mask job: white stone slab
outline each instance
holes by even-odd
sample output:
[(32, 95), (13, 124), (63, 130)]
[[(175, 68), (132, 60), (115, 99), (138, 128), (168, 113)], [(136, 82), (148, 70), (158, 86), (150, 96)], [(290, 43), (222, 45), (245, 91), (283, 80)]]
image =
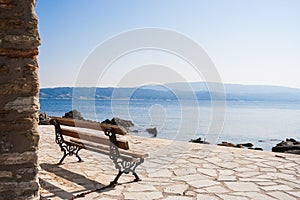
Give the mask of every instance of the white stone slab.
[(143, 200), (156, 199), (163, 198), (163, 196), (161, 192), (125, 192), (123, 193), (125, 198), (126, 199), (139, 200)]
[(226, 186), (230, 189), (236, 192), (251, 191), (259, 191), (259, 189), (257, 185), (251, 182), (225, 182)]
[(220, 184), (219, 182), (211, 180), (197, 180), (193, 181), (188, 181), (187, 183), (193, 187), (198, 188), (208, 187), (211, 186)]
[(173, 184), (175, 185), (166, 186), (168, 187), (164, 188), (164, 193), (176, 194), (183, 195), (186, 190), (187, 190), (189, 186), (186, 184)]
[(260, 188), (263, 189), (265, 191), (279, 191), (294, 190), (290, 187), (285, 185), (276, 185), (272, 186), (268, 186), (262, 187)]
[(278, 199), (287, 200), (297, 200), (297, 199), (283, 192), (279, 191), (274, 191), (276, 192), (269, 192), (268, 194)]

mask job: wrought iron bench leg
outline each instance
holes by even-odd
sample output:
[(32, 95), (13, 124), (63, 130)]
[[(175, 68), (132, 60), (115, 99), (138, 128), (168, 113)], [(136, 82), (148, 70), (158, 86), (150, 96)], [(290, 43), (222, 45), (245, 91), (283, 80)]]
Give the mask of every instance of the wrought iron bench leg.
[[(114, 186), (118, 184), (118, 181), (122, 174), (127, 172), (123, 171), (119, 170), (119, 171), (117, 175), (114, 180), (110, 183), (110, 186)], [(134, 178), (135, 176), (134, 182), (136, 182), (141, 181), (141, 180), (137, 174), (138, 173), (133, 172)]]
[(135, 171), (134, 173), (133, 171), (134, 178), (135, 176), (134, 182), (136, 182), (141, 181), (141, 180)]
[(63, 157), (61, 159), (58, 164), (59, 165), (61, 165), (63, 161), (67, 156), (71, 156), (74, 155), (78, 158), (78, 162), (83, 162), (83, 161), (79, 155), (78, 154), (78, 153), (82, 148), (76, 146), (70, 145), (66, 144), (68, 145), (65, 145), (61, 147), (61, 151), (65, 152), (64, 153)]
[(66, 157), (68, 155), (64, 150), (64, 154), (60, 161), (59, 161), (58, 165), (61, 165), (63, 161)]
[(110, 183), (110, 186), (114, 186), (118, 184), (118, 180), (120, 177), (124, 172), (120, 170), (119, 171), (117, 175), (114, 180)]
[(80, 148), (78, 148), (78, 149), (75, 154), (75, 155), (78, 159), (78, 162), (83, 162), (83, 161), (79, 155), (78, 156), (78, 152), (82, 149)]

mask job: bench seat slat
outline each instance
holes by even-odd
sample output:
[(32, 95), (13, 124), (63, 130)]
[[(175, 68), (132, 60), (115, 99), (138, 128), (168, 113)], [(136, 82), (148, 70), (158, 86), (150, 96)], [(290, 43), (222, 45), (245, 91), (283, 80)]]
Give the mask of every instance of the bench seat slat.
[[(98, 148), (100, 147), (96, 148), (90, 147), (88, 146), (83, 147), (87, 150), (102, 154), (110, 156), (108, 155), (110, 155), (110, 151), (109, 151), (102, 149)], [(135, 161), (138, 159), (136, 158), (125, 155), (120, 155), (120, 158), (124, 159), (125, 158), (127, 160), (131, 161)]]
[[(109, 154), (110, 148), (109, 146), (105, 146), (100, 144), (95, 144), (90, 142), (77, 139), (72, 139), (69, 141), (83, 145), (85, 148), (90, 147), (107, 151)], [(148, 157), (148, 154), (146, 153), (142, 153), (137, 151), (129, 150), (119, 149), (121, 156), (124, 155), (131, 156), (135, 158), (144, 158)]]
[[(106, 155), (110, 155), (110, 153), (109, 149), (102, 145), (98, 145), (97, 147), (93, 147), (88, 145), (78, 141), (76, 141), (72, 139), (69, 141), (65, 141), (67, 144), (76, 146), (87, 150), (95, 152)], [(135, 160), (137, 159), (135, 158), (124, 155), (126, 156), (122, 155), (119, 156), (124, 158), (124, 157), (128, 160), (134, 161)]]

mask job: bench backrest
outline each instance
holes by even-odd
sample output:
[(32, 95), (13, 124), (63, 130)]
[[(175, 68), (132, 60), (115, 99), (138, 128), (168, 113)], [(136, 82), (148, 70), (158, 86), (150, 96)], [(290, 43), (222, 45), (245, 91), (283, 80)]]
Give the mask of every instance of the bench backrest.
[[(101, 130), (99, 135), (91, 134), (86, 132), (75, 130), (74, 127), (62, 126), (61, 125), (59, 120), (54, 118), (55, 119), (51, 119), (50, 123), (55, 126), (56, 142), (56, 143), (61, 144), (64, 140), (65, 142), (64, 136), (72, 137), (72, 138), (89, 141), (92, 142), (104, 145), (110, 145), (110, 141), (108, 137), (104, 135), (104, 132), (102, 131)], [(118, 139), (117, 142), (117, 146), (122, 149), (127, 150), (129, 149), (129, 142), (123, 139)]]
[(52, 117), (50, 118), (53, 119), (57, 119), (61, 125), (71, 126), (75, 127), (88, 128), (90, 129), (103, 131), (107, 128), (112, 128), (114, 129), (116, 134), (123, 135), (127, 134), (125, 130), (124, 130), (118, 126), (114, 125), (101, 123), (92, 121), (81, 120), (68, 118)]
[[(93, 134), (78, 130), (71, 129), (67, 127), (63, 126), (61, 126), (62, 134), (69, 137), (76, 138), (100, 144), (109, 145), (110, 143), (110, 141), (108, 137), (104, 135), (104, 133), (102, 130), (101, 132), (99, 131), (97, 135)], [(127, 150), (129, 149), (129, 142), (123, 139), (119, 138), (117, 140), (117, 146), (120, 148)]]

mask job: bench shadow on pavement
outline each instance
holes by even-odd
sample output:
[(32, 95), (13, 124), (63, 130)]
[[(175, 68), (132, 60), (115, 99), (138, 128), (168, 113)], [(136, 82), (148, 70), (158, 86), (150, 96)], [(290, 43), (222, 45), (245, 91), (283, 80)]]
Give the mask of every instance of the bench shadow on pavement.
[[(64, 190), (63, 188), (59, 188), (56, 184), (56, 186), (51, 183), (49, 183), (49, 180), (47, 181), (41, 178), (40, 177), (40, 181), (41, 187), (54, 195), (63, 199), (71, 199), (76, 198), (77, 195), (81, 193), (87, 193), (95, 191), (99, 192), (103, 189), (107, 190), (108, 189), (114, 189), (112, 188), (108, 188), (108, 186), (100, 183), (96, 181), (89, 179), (86, 177), (77, 173), (70, 171), (66, 169), (62, 168), (56, 164), (49, 164), (43, 163), (39, 165), (42, 169), (48, 172), (55, 174), (55, 175), (74, 183), (81, 186), (87, 190), (81, 190), (69, 192)], [(76, 193), (77, 194), (72, 194), (72, 193)], [(47, 200), (49, 197), (48, 195)], [(55, 196), (50, 196), (53, 197)]]
[(62, 199), (71, 199), (75, 197), (73, 194), (62, 189), (41, 178), (39, 178), (39, 182), (41, 187), (42, 188), (48, 191), (51, 194), (41, 194), (41, 200), (46, 200), (51, 199), (57, 197), (61, 198)]

